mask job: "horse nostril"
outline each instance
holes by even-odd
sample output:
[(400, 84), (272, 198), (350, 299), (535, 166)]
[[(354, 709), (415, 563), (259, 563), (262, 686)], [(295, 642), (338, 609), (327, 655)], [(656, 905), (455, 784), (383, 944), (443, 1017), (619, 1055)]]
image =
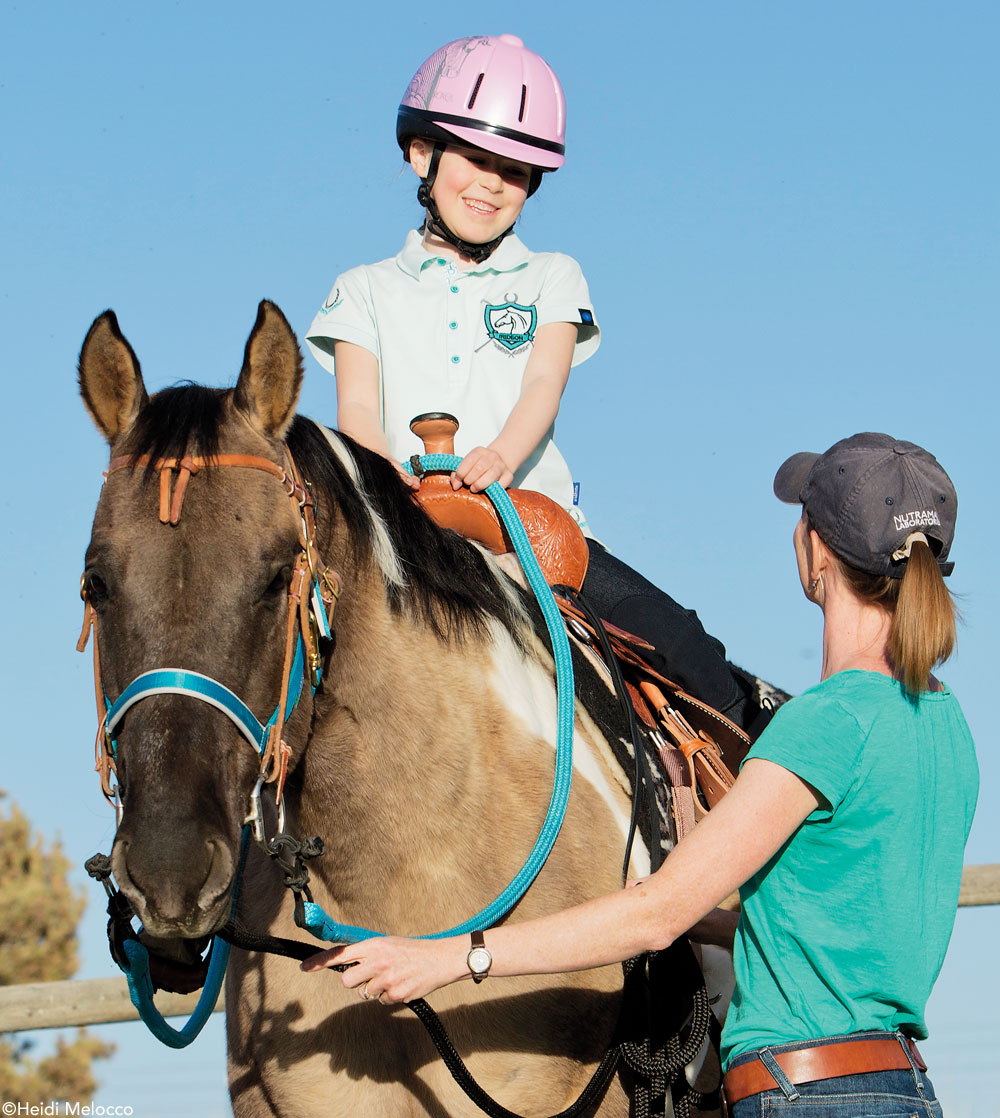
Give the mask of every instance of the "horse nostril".
[(208, 910), (218, 903), (219, 898), (233, 885), (234, 863), (230, 851), (224, 844), (216, 840), (209, 840), (206, 844), (211, 852), (209, 868), (198, 897), (198, 906), (203, 910)]

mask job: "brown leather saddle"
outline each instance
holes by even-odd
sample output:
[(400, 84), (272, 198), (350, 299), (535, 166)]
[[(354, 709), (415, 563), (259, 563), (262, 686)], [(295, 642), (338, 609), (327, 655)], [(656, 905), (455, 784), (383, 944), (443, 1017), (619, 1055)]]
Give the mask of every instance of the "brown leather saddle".
[[(548, 585), (568, 585), (579, 591), (585, 577), (589, 555), (586, 541), (579, 527), (568, 512), (549, 497), (529, 490), (509, 489), (508, 494), (525, 528)], [(452, 529), (499, 555), (514, 551), (512, 544), (491, 501), (483, 494), (464, 488), (457, 491), (453, 489), (447, 472), (423, 474), (415, 499), (439, 526)], [(425, 413), (412, 420), (409, 427), (423, 440), (426, 454), (454, 454), (454, 437), (459, 425), (455, 418), (445, 413)]]
[[(655, 743), (664, 774), (672, 789), (671, 806), (676, 837), (679, 841), (722, 797), (734, 783), (734, 775), (753, 742), (739, 726), (653, 669), (642, 656), (651, 646), (635, 635), (603, 622), (637, 716)], [(507, 492), (521, 519), (548, 584), (581, 590), (586, 573), (589, 554), (585, 536), (569, 513), (549, 497), (527, 490), (511, 489)], [(453, 530), (501, 556), (514, 548), (489, 498), (464, 488), (455, 492), (446, 472), (424, 474), (414, 498), (439, 526)], [(423, 440), (426, 454), (453, 454), (458, 421), (447, 413), (427, 413), (415, 418), (409, 426)], [(600, 659), (600, 647), (593, 629), (579, 609), (557, 592), (556, 600), (571, 632)]]

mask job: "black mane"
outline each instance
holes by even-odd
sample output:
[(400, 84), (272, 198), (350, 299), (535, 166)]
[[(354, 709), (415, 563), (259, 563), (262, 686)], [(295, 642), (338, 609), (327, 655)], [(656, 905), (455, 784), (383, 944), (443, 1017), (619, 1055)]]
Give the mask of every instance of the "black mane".
[[(355, 461), (364, 491), (381, 516), (393, 548), (407, 577), (405, 588), (387, 585), (390, 605), (397, 612), (412, 607), (443, 637), (463, 635), (469, 628), (481, 631), (488, 620), (496, 619), (516, 638), (523, 623), (509, 592), (478, 550), (452, 531), (440, 529), (411, 499), (411, 494), (389, 462), (342, 434), (337, 434)], [(286, 442), (302, 474), (320, 494), (325, 494), (342, 517), (354, 543), (356, 558), (370, 560), (373, 543), (373, 526), (364, 502), (347, 470), (332, 450), (320, 425), (300, 415), (295, 419)], [(330, 506), (321, 499), (318, 513)]]

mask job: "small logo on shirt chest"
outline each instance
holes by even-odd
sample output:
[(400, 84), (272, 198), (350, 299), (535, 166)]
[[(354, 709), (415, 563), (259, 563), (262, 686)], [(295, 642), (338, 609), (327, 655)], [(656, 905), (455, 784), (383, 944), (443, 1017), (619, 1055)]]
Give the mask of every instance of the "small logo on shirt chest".
[(532, 342), (537, 325), (537, 312), (535, 306), (524, 306), (512, 301), (497, 305), (487, 305), (484, 313), (485, 323), (489, 338), (498, 343), (511, 353)]

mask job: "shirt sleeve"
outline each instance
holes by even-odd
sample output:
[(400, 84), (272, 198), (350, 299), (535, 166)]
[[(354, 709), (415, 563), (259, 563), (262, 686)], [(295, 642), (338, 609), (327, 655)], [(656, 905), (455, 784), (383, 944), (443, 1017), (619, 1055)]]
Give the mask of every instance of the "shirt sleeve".
[(347, 341), (363, 347), (379, 358), (378, 337), (370, 286), (363, 267), (353, 269), (338, 277), (331, 291), (314, 318), (306, 334), (306, 341), (317, 360), (330, 374), (335, 372), (333, 355), (335, 341)]
[(792, 772), (808, 783), (825, 798), (831, 808), (822, 807), (813, 815), (829, 816), (843, 801), (857, 779), (858, 762), (868, 734), (838, 697), (812, 690), (782, 705), (750, 751), (742, 764), (753, 758), (769, 760)]
[(578, 263), (572, 258), (563, 254), (553, 254), (542, 290), (538, 308), (538, 322), (539, 326), (554, 322), (572, 322), (578, 325), (577, 338), (572, 363), (575, 367), (592, 356), (600, 345), (601, 334), (591, 302), (587, 282)]

